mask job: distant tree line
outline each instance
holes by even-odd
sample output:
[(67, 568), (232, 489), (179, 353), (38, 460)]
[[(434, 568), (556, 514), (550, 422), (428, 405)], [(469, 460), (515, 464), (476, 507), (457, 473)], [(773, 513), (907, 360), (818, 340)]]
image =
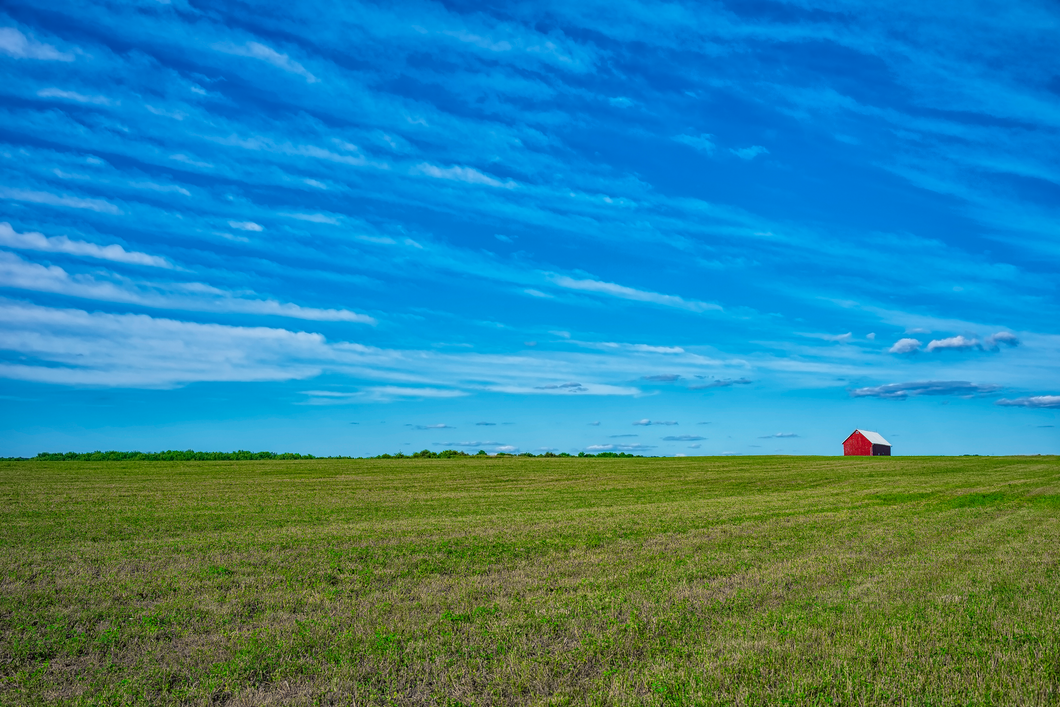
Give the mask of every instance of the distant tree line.
[[(407, 455), (399, 451), (395, 455), (385, 454), (373, 457), (366, 457), (370, 459), (391, 459), (428, 458), (432, 459), (479, 456), (489, 456), (486, 451), (480, 450), (474, 455), (458, 450), (446, 450), (439, 452), (433, 452), (426, 449)], [(563, 457), (616, 457), (631, 458), (641, 456), (620, 452), (604, 452), (594, 455), (590, 453), (579, 452), (576, 456), (565, 452), (559, 453), (548, 451), (538, 455), (529, 452), (515, 453), (498, 452), (491, 456), (502, 457), (558, 458)]]
[[(58, 453), (42, 452), (32, 458), (16, 457), (0, 458), (0, 461), (47, 461), (51, 462), (74, 461), (232, 461), (255, 460), (336, 459), (356, 459), (362, 457), (340, 456), (315, 456), (310, 454), (238, 451), (232, 452), (210, 452), (169, 450), (164, 452), (114, 451), (98, 451), (83, 453), (74, 452)], [(477, 456), (489, 456), (485, 450), (480, 450), (474, 455), (458, 450), (446, 450), (435, 452), (426, 449), (407, 455), (399, 451), (395, 454), (383, 454), (365, 459), (403, 459), (416, 458), (439, 459)], [(595, 454), (580, 452), (576, 455), (548, 451), (538, 455), (529, 452), (513, 453), (497, 452), (496, 457), (525, 457), (554, 458), (565, 457), (630, 458), (642, 456), (619, 452), (602, 452)]]
[(300, 459), (313, 459), (320, 458), (309, 454), (262, 452), (254, 452), (243, 450), (232, 452), (210, 452), (169, 450), (161, 452), (145, 452), (97, 451), (85, 453), (70, 452), (62, 453), (52, 453), (42, 452), (32, 459), (38, 461), (220, 461), (243, 460)]

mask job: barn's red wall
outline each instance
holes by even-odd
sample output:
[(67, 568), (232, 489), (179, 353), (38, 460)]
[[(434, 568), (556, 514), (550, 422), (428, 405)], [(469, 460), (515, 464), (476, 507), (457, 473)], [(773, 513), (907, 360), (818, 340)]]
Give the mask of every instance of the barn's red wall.
[(845, 455), (872, 456), (872, 443), (865, 437), (859, 433), (855, 432), (843, 442), (844, 454)]

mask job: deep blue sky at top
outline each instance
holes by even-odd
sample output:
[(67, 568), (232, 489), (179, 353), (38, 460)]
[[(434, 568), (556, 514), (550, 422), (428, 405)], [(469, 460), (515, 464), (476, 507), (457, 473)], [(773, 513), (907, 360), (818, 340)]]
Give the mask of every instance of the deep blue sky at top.
[(0, 455), (71, 449), (247, 448), (347, 454), (448, 447), (533, 451), (628, 450), (651, 454), (832, 453), (856, 425), (894, 437), (895, 453), (1060, 453), (1060, 7), (1053, 2), (885, 3), (839, 1), (676, 3), (88, 3), (7, 1), (0, 18)]

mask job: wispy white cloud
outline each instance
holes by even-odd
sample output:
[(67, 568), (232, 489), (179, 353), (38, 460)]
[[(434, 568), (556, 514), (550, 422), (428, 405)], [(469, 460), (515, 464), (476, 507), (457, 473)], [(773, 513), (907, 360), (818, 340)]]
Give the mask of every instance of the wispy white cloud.
[(594, 293), (628, 300), (645, 302), (697, 312), (712, 311), (719, 311), (723, 309), (720, 305), (693, 300), (687, 300), (679, 296), (662, 294), (650, 291), (640, 290), (617, 284), (603, 281), (588, 279), (576, 279), (563, 275), (549, 274), (549, 278), (554, 285), (567, 289)]
[(761, 146), (755, 145), (743, 148), (731, 148), (730, 152), (740, 158), (746, 160), (751, 160), (760, 155), (765, 154), (769, 154), (769, 150)]
[(282, 136), (272, 136), (253, 134), (247, 137), (234, 134), (225, 135), (214, 135), (207, 138), (212, 142), (225, 147), (234, 147), (254, 153), (262, 153), (300, 158), (307, 157), (328, 162), (357, 167), (375, 167), (381, 169), (388, 169), (387, 163), (369, 160), (356, 145), (342, 141), (333, 141), (333, 145), (339, 147), (338, 151), (315, 144), (295, 143)]
[(17, 233), (8, 222), (0, 222), (0, 245), (18, 249), (60, 253), (93, 258), (115, 262), (172, 269), (173, 265), (164, 258), (134, 251), (126, 251), (122, 246), (115, 244), (103, 246), (83, 241), (72, 240), (65, 236), (49, 237), (37, 232)]
[[(356, 240), (367, 243), (371, 243), (379, 245), (396, 245), (397, 241), (393, 238), (386, 236), (374, 236), (360, 234), (353, 236)], [(412, 239), (408, 239), (405, 244), (408, 245), (413, 245), (409, 241)]]
[(206, 169), (214, 168), (214, 164), (207, 162), (203, 160), (199, 160), (182, 153), (178, 153), (170, 155), (169, 159), (191, 166)]
[(536, 385), (497, 384), (485, 386), (484, 390), (513, 394), (564, 395), (613, 396), (635, 396), (641, 394), (641, 390), (633, 387), (596, 383), (563, 383)]
[[(687, 388), (690, 390), (700, 390), (731, 387), (739, 385), (748, 385), (752, 383), (752, 380), (744, 378), (738, 379), (716, 379), (705, 383), (692, 385)], [(703, 378), (703, 376), (696, 376), (699, 378)]]
[(19, 201), (88, 210), (115, 215), (121, 214), (121, 210), (110, 202), (100, 199), (75, 197), (60, 195), (42, 191), (4, 187), (0, 187), (0, 199)]
[(824, 341), (845, 343), (850, 341), (852, 337), (852, 332), (846, 332), (848, 333), (838, 335), (819, 333), (799, 333), (800, 336), (811, 338), (819, 339)]
[(339, 225), (340, 221), (338, 218), (320, 213), (286, 213), (282, 215), (295, 219), (313, 223), (335, 225)]
[(26, 261), (14, 254), (0, 251), (0, 282), (3, 286), (32, 291), (53, 293), (92, 300), (124, 303), (163, 309), (214, 312), (239, 312), (248, 314), (277, 316), (316, 321), (341, 321), (374, 324), (375, 320), (370, 316), (342, 309), (319, 309), (271, 300), (240, 297), (223, 290), (199, 283), (143, 283), (138, 285), (124, 280), (100, 279), (93, 275), (71, 274), (59, 266), (45, 266)]
[[(462, 390), (445, 388), (393, 386), (368, 386), (361, 390), (351, 391), (326, 391), (316, 390), (302, 391), (307, 397), (303, 405), (327, 406), (371, 402), (388, 402), (399, 399), (446, 398), (454, 398), (468, 396), (468, 392)], [(419, 430), (452, 429), (448, 424), (427, 425), (409, 425)], [(341, 344), (333, 347), (341, 351)]]
[(442, 443), (442, 446), (451, 447), (464, 447), (468, 448), (481, 447), (481, 448), (490, 447), (502, 446), (500, 442), (486, 440), (484, 441), (450, 441)]
[(713, 141), (714, 135), (704, 133), (699, 135), (679, 135), (673, 138), (676, 141), (687, 145), (707, 154), (713, 154), (717, 148)]
[(242, 327), (184, 322), (141, 315), (96, 313), (0, 301), (0, 323), (5, 333), (0, 346), (48, 361), (46, 366), (11, 361), (0, 363), (0, 377), (58, 384), (167, 388), (200, 381), (277, 381), (310, 378), (322, 370), (320, 362), (330, 357), (324, 338), (316, 334), (261, 327)]
[[(546, 34), (526, 27), (523, 23), (503, 21), (485, 15), (461, 16), (454, 13), (435, 14), (428, 12), (417, 18), (417, 23), (410, 28), (415, 32), (414, 46), (421, 46), (423, 36), (437, 35), (457, 41), (464, 45), (461, 49), (474, 48), (486, 53), (491, 61), (501, 59), (514, 62), (520, 66), (538, 66), (541, 62), (566, 71), (584, 72), (592, 69), (598, 52), (590, 44), (579, 42), (557, 31), (552, 31)], [(390, 23), (386, 17), (379, 17), (381, 21)]]
[(686, 353), (683, 348), (675, 346), (658, 346), (643, 344), (626, 344), (625, 347), (632, 351), (647, 353), (670, 354), (677, 354)]
[(134, 188), (152, 191), (162, 193), (178, 193), (184, 196), (191, 196), (191, 192), (187, 189), (178, 185), (166, 184), (159, 184), (152, 182), (136, 181), (134, 182), (129, 182), (129, 186)]
[(63, 52), (48, 44), (40, 42), (25, 35), (16, 28), (12, 27), (1, 27), (0, 32), (0, 52), (19, 59), (33, 59), (37, 60), (70, 62), (74, 60), (74, 55), (69, 52)]
[(182, 121), (188, 116), (181, 111), (175, 111), (158, 108), (148, 104), (145, 104), (145, 108), (151, 113), (159, 116), (171, 118), (178, 121)]
[(249, 243), (250, 239), (244, 236), (240, 236), (232, 234), (225, 232), (217, 231), (213, 234), (234, 242), (243, 243)]
[(1042, 395), (1038, 396), (1032, 396), (1013, 399), (1001, 399), (996, 401), (996, 405), (1012, 407), (1043, 408), (1047, 408), (1051, 409), (1060, 408), (1060, 395)]
[(966, 397), (994, 393), (1001, 390), (1001, 386), (992, 384), (976, 384), (965, 381), (920, 381), (915, 382), (888, 384), (879, 386), (854, 389), (850, 393), (852, 397), (874, 397), (886, 399), (903, 399), (915, 396), (961, 396)]
[(473, 168), (458, 165), (445, 168), (427, 163), (422, 163), (415, 166), (411, 171), (415, 174), (420, 174), (435, 178), (487, 186), (511, 189), (518, 185), (512, 180), (503, 181)]
[(647, 451), (655, 449), (655, 445), (633, 444), (603, 444), (601, 445), (591, 445), (585, 448), (585, 451), (590, 452), (613, 451), (621, 452), (622, 451), (626, 452)]
[(228, 221), (228, 225), (233, 228), (246, 231), (255, 232), (260, 232), (264, 230), (262, 226), (256, 223), (248, 221)]
[(312, 390), (301, 392), (308, 397), (303, 401), (295, 403), (296, 405), (315, 406), (328, 406), (347, 405), (356, 403), (360, 401), (365, 397), (361, 391), (348, 392)]
[(87, 104), (102, 105), (110, 105), (112, 102), (107, 97), (99, 95), (88, 95), (56, 88), (49, 88), (38, 90), (37, 95), (43, 98), (58, 98)]
[(225, 43), (218, 43), (213, 45), (213, 49), (228, 54), (253, 58), (270, 64), (286, 72), (301, 76), (309, 83), (315, 83), (320, 81), (300, 63), (290, 58), (287, 54), (281, 53), (259, 42), (250, 41), (243, 44)]
[[(376, 397), (383, 398), (449, 398), (462, 397), (470, 394), (466, 391), (456, 389), (425, 387), (380, 386), (366, 388), (367, 392)], [(440, 427), (434, 427), (431, 429), (440, 429)]]
[(980, 342), (974, 338), (968, 338), (962, 335), (930, 341), (926, 348), (929, 352), (941, 349), (965, 349), (976, 348), (980, 346)]
[(580, 347), (608, 351), (625, 351), (641, 353), (664, 354), (681, 354), (686, 353), (684, 348), (673, 346), (662, 346), (643, 344), (634, 344), (618, 342), (596, 341), (583, 341), (571, 339), (568, 333), (563, 338), (567, 339), (570, 343)]
[(535, 390), (548, 391), (558, 391), (575, 393), (579, 392), (583, 392), (588, 389), (580, 383), (572, 382), (567, 382), (563, 383), (548, 384), (539, 386), (535, 386)]
[(654, 421), (646, 418), (632, 423), (635, 426), (647, 426), (656, 425), (671, 426), (680, 424), (676, 421)]

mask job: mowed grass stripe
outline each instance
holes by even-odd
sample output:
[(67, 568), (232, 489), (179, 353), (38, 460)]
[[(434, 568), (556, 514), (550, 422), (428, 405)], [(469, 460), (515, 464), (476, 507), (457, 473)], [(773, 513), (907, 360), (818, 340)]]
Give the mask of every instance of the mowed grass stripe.
[(1056, 704), (1060, 698), (1060, 586), (1058, 574), (1060, 463), (1056, 458), (911, 458), (867, 459), (766, 457), (730, 459), (492, 459), (163, 463), (2, 463), (0, 626), (0, 701), (6, 704), (64, 703), (107, 704), (312, 703), (425, 704)]

